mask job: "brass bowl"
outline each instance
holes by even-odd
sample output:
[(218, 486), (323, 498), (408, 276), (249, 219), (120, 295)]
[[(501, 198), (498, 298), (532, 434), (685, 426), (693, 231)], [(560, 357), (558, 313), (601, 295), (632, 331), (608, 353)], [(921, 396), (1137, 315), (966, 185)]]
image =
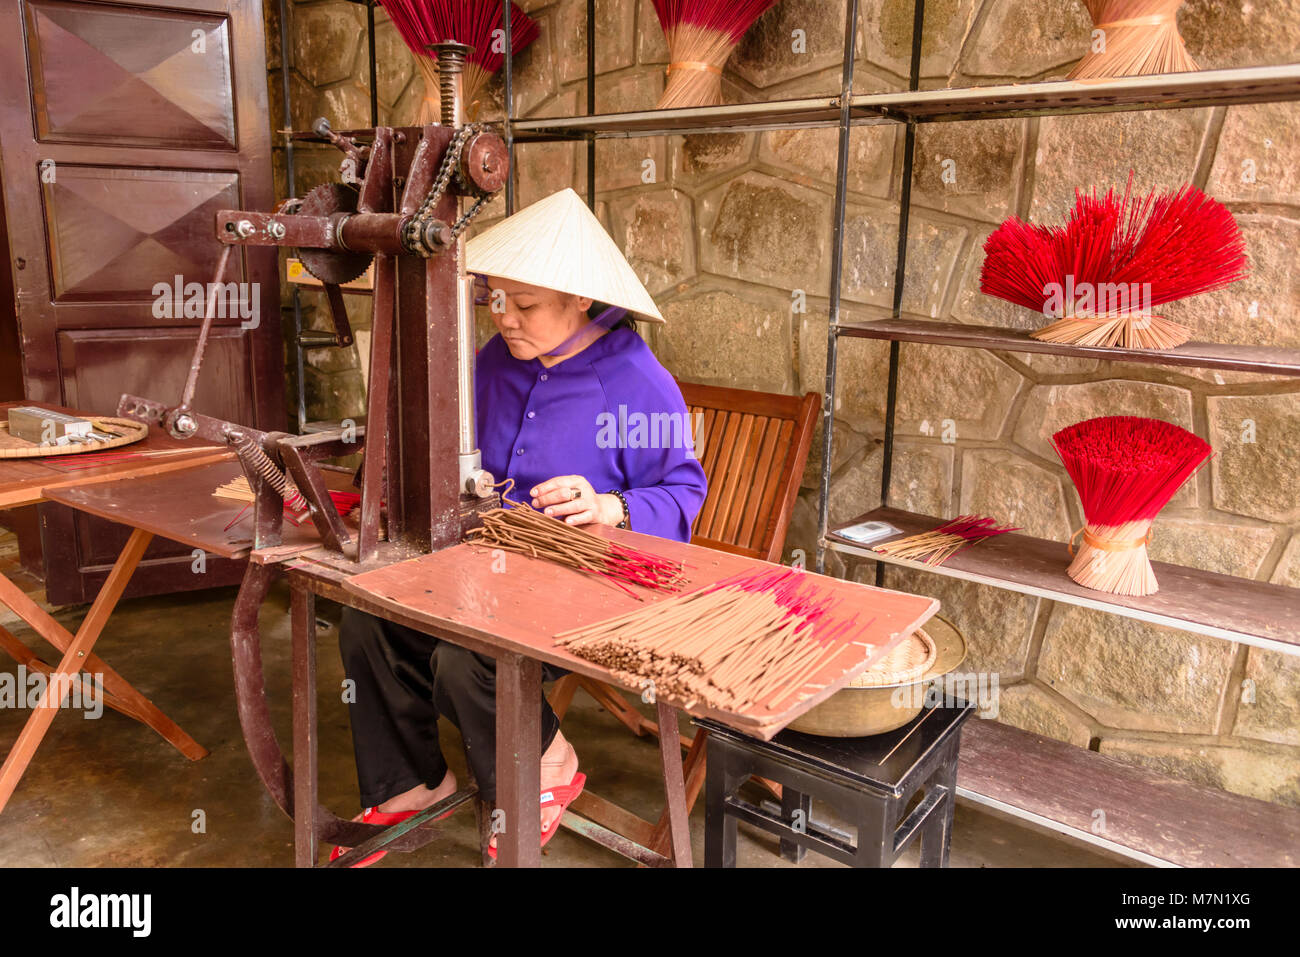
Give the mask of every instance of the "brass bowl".
[[(961, 633), (945, 620), (935, 617), (924, 624), (924, 628), (936, 645), (936, 659), (929, 669), (914, 681), (899, 684), (843, 688), (788, 725), (789, 729), (803, 733), (828, 737), (862, 737), (885, 733), (904, 726), (921, 712), (925, 696), (923, 692), (924, 686), (957, 668), (966, 657), (966, 643)], [(900, 696), (902, 704), (894, 702), (898, 689), (906, 689)]]

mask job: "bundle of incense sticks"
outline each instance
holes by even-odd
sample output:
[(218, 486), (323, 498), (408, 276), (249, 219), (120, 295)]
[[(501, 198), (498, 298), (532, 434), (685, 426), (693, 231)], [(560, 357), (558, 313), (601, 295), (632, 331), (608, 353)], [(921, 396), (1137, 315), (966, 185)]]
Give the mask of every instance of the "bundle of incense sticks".
[(601, 664), (632, 686), (653, 687), (655, 695), (677, 698), (687, 708), (697, 705), (737, 711), (758, 707), (776, 711), (788, 706), (799, 696), (811, 695), (812, 679), (843, 654), (845, 668), (866, 658), (867, 643), (856, 639), (875, 619), (859, 625), (856, 612), (850, 619), (835, 610), (843, 601), (832, 597), (814, 576), (795, 569), (762, 569), (744, 572), (681, 596), (659, 602), (607, 620), (560, 633), (554, 640), (577, 656)]
[(669, 48), (670, 61), (665, 89), (657, 104), (657, 108), (667, 108), (714, 105), (722, 102), (721, 81), (723, 65), (748, 29), (777, 0), (652, 0)]
[[(1132, 416), (1113, 416), (1090, 419), (1062, 429), (1053, 436), (1053, 443), (1078, 492), (1087, 524), (1071, 537), (1069, 577), (1085, 587), (1127, 596), (1154, 594), (1159, 588), (1147, 555), (1152, 521), (1173, 495), (1211, 457), (1211, 447), (1201, 438), (1169, 422)], [(1076, 554), (1072, 540), (1082, 534), (1083, 542)]]
[(1033, 225), (1012, 216), (986, 239), (980, 291), (1040, 312), (1055, 322), (1030, 334), (1039, 340), (1096, 347), (1170, 349), (1190, 339), (1188, 327), (1151, 313), (1154, 306), (1221, 288), (1246, 276), (1247, 264), (1244, 239), (1231, 212), (1189, 183), (1174, 192), (1152, 192), (1138, 199), (1131, 196), (1133, 173), (1122, 197), (1110, 189), (1103, 197), (1076, 192), (1076, 203), (1064, 226)]
[(933, 566), (941, 565), (959, 551), (989, 537), (1013, 531), (1019, 531), (1019, 527), (999, 527), (992, 518), (964, 514), (930, 531), (894, 540), (873, 546), (873, 550), (897, 558), (920, 562)]
[[(515, 552), (550, 561), (605, 578), (633, 597), (642, 598), (624, 585), (634, 584), (658, 591), (679, 591), (687, 582), (682, 563), (605, 539), (583, 529), (538, 511), (525, 502), (515, 502), (503, 492), (501, 497), (512, 507), (493, 509), (482, 514), (482, 525), (469, 531), (465, 538), (473, 543)], [(507, 486), (507, 492), (513, 484), (513, 479), (506, 479)]]
[[(471, 46), (463, 76), (462, 95), (471, 113), (476, 112), (474, 101), (489, 79), (499, 70), (504, 59), (503, 3), (499, 0), (379, 0), (413, 56), (425, 82), (425, 98), (421, 105), (418, 121), (421, 125), (438, 122), (441, 114), (438, 71), (435, 57), (428, 50), (429, 45), (452, 40)], [(512, 2), (511, 9), (512, 54), (517, 55), (539, 36), (539, 25)]]
[(1095, 26), (1089, 51), (1069, 74), (1068, 79), (1080, 80), (1110, 77), (1195, 71), (1199, 68), (1186, 50), (1177, 25), (1177, 12), (1185, 0), (1084, 0)]

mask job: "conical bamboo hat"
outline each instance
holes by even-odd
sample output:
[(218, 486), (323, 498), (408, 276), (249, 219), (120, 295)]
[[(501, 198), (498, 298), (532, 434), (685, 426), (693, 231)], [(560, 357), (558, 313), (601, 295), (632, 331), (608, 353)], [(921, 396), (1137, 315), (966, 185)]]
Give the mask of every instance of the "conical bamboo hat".
[(607, 305), (622, 307), (652, 321), (665, 322), (652, 298), (610, 236), (573, 188), (565, 188), (519, 211), (472, 238), (466, 242), (466, 270), (588, 297)]

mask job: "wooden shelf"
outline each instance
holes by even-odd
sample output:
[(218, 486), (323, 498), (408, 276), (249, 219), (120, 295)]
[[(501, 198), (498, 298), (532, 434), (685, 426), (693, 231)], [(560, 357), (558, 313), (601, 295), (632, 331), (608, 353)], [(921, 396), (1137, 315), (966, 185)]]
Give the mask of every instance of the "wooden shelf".
[(1135, 363), (1232, 370), (1300, 377), (1300, 350), (1247, 345), (1191, 342), (1172, 350), (1161, 351), (1138, 349), (1088, 347), (1046, 342), (1034, 339), (1026, 332), (999, 327), (907, 319), (840, 322), (836, 327), (839, 334), (854, 337), (1013, 352), (1046, 354)]
[(885, 521), (912, 535), (942, 525), (942, 519), (885, 507), (876, 509), (828, 531), (826, 543), (831, 550), (1040, 597), (1292, 655), (1300, 655), (1300, 590), (1158, 562), (1152, 563), (1160, 588), (1154, 596), (1130, 598), (1084, 588), (1067, 576), (1067, 545), (1012, 532), (978, 543), (936, 567), (891, 557), (838, 537), (836, 530), (865, 520)]
[[(957, 796), (1080, 841), (1155, 866), (1212, 867), (1294, 867), (1300, 864), (1300, 810), (1169, 777), (1087, 749), (988, 720), (971, 719), (963, 727), (957, 778)], [(1097, 832), (1095, 809), (1106, 808), (1106, 827)]]
[(1115, 78), (1099, 81), (1053, 81), (895, 94), (854, 95), (851, 106), (854, 116), (868, 115), (923, 122), (954, 121), (995, 118), (1203, 107), (1300, 100), (1300, 64)]
[[(937, 122), (994, 118), (1184, 108), (1300, 100), (1300, 63), (1291, 65), (1119, 78), (1093, 82), (1057, 81), (955, 89), (853, 95), (851, 103), (851, 122), (855, 125), (885, 122)], [(516, 142), (635, 137), (713, 132), (735, 132), (839, 126), (841, 98), (829, 95), (824, 97), (701, 107), (550, 118), (511, 118), (511, 129)]]

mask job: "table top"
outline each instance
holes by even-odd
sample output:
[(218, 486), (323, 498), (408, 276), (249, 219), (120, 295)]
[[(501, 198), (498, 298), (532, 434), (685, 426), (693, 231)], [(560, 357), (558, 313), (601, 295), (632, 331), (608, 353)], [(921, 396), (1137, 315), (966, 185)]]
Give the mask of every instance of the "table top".
[[(444, 550), (355, 575), (343, 581), (343, 590), (403, 622), (478, 650), (516, 653), (626, 688), (628, 684), (615, 678), (606, 668), (576, 656), (553, 643), (555, 633), (622, 614), (643, 603), (601, 578), (529, 556), (504, 552), (504, 567), (487, 546), (464, 542)], [(860, 620), (875, 620), (854, 638), (866, 645), (847, 644), (807, 680), (808, 697), (778, 711), (758, 706), (739, 714), (697, 705), (685, 710), (692, 714), (711, 717), (765, 740), (852, 679), (935, 613), (939, 601), (819, 575), (820, 583), (844, 601), (843, 613), (861, 612)], [(690, 590), (757, 567), (781, 567), (768, 562), (606, 526), (596, 526), (595, 534), (684, 563)], [(674, 596), (636, 589), (650, 603)], [(309, 563), (297, 567), (299, 574), (313, 574)], [(682, 704), (661, 693), (660, 697), (681, 708)]]
[(707, 720), (696, 720), (696, 724), (744, 748), (769, 755), (775, 760), (797, 766), (823, 777), (827, 776), (859, 788), (900, 795), (910, 777), (933, 751), (948, 742), (975, 710), (975, 705), (957, 699), (943, 703), (930, 703), (912, 720), (894, 731), (859, 738), (833, 738), (785, 730), (769, 741), (759, 742), (739, 736), (732, 730)]
[[(161, 428), (150, 426), (148, 436), (141, 441), (109, 450), (127, 453), (155, 453), (198, 445), (192, 452), (169, 454), (151, 458), (130, 458), (91, 468), (79, 468), (76, 460), (82, 457), (76, 454), (20, 459), (0, 459), (0, 509), (14, 508), (46, 501), (45, 490), (83, 486), (103, 481), (157, 475), (191, 467), (198, 462), (213, 462), (233, 459), (233, 452), (223, 447), (214, 450), (208, 442), (198, 439), (187, 441), (174, 439)], [(22, 400), (0, 402), (0, 416), (4, 416), (9, 408), (22, 405), (32, 405), (77, 416), (89, 417), (106, 413), (93, 413), (44, 402)]]
[[(200, 464), (163, 474), (101, 482), (87, 486), (46, 490), (47, 499), (135, 528), (145, 529), (157, 536), (195, 547), (221, 557), (237, 559), (247, 556), (253, 547), (253, 510), (251, 505), (212, 494), (217, 488), (243, 474), (237, 459)], [(319, 535), (309, 517), (296, 526), (286, 516), (282, 530), (283, 544), (311, 547), (320, 543)], [(351, 473), (323, 469), (326, 485), (333, 490), (351, 490)]]

